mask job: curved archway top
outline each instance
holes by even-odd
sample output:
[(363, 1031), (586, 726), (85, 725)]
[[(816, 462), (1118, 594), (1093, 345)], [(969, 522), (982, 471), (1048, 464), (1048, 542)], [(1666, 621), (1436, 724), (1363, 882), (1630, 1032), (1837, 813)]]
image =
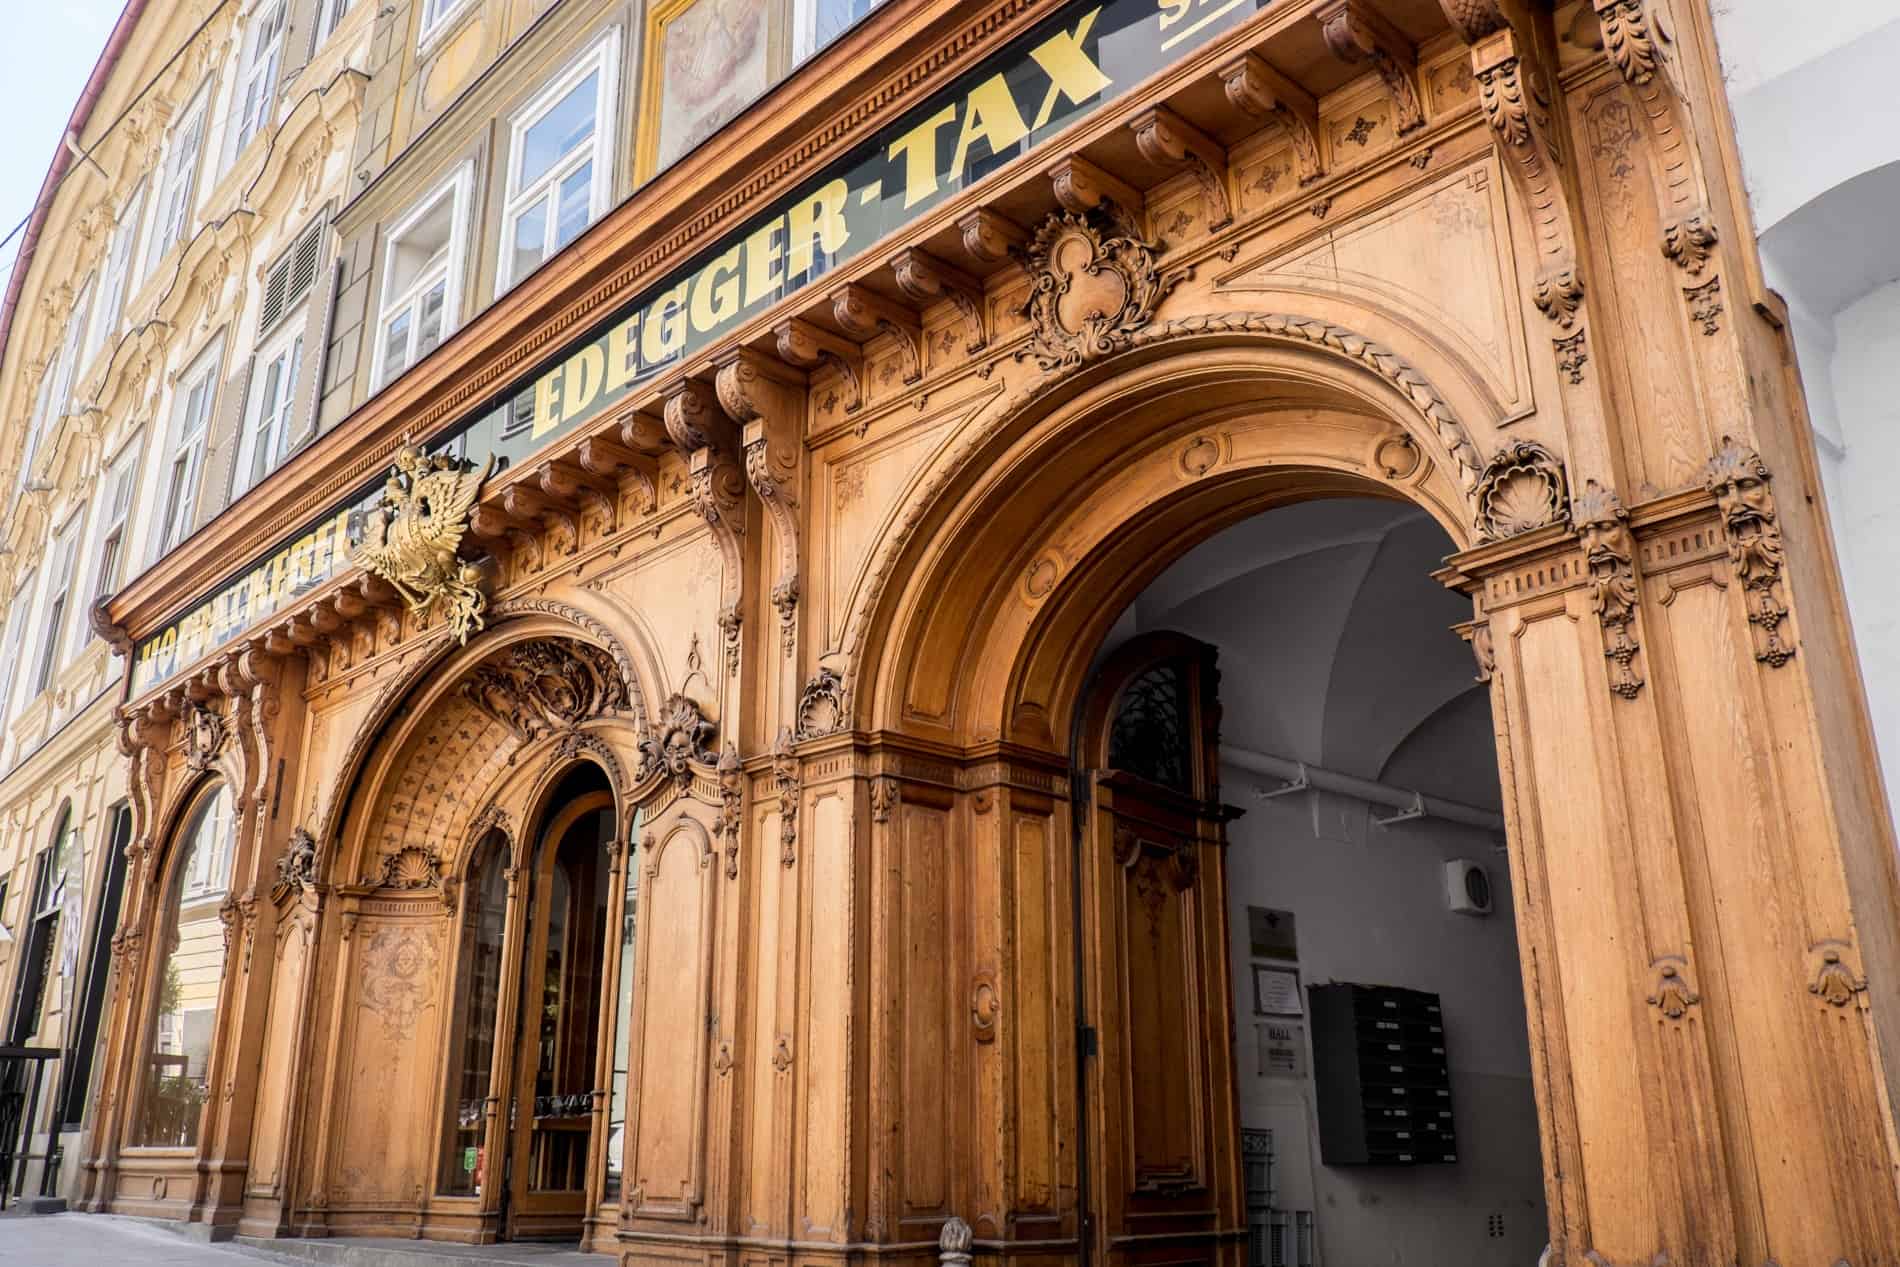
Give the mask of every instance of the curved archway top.
[(523, 748), (556, 737), (575, 748), (598, 746), (606, 754), (598, 759), (622, 792), (627, 781), (614, 745), (581, 729), (611, 720), (626, 733), (627, 746), (637, 748), (647, 732), (636, 679), (621, 669), (625, 650), (610, 650), (582, 637), (569, 625), (527, 620), (505, 623), (461, 653), (447, 647), (387, 690), (363, 722), (342, 773), (354, 789), (331, 807), (321, 840), (335, 840), (328, 872), (335, 882), (374, 879), (381, 858), (421, 857), (435, 874), (503, 784)]
[[(1008, 732), (996, 682), (980, 723), (963, 713), (947, 679), (929, 699), (910, 689), (936, 662), (924, 644), (955, 637), (961, 663), (1014, 663), (1020, 646), (981, 645), (997, 614), (1029, 615), (1047, 605), (1051, 591), (1094, 567), (1089, 553), (1107, 547), (1103, 524), (1125, 525), (1138, 513), (1178, 534), (1199, 534), (1261, 508), (1263, 501), (1354, 491), (1407, 499), (1433, 515), (1460, 549), (1490, 535), (1482, 508), (1505, 453), (1487, 463), (1449, 401), (1420, 370), (1392, 348), (1331, 322), (1281, 313), (1228, 312), (1142, 324), (1091, 355), (1056, 364), (1026, 387), (991, 404), (932, 462), (874, 556), (842, 646), (852, 721), (866, 729), (921, 718), (969, 736), (998, 737)], [(1567, 515), (1561, 494), (1552, 494), (1549, 515)], [(1129, 502), (1130, 486), (1145, 479), (1153, 488)], [(1157, 457), (1157, 446), (1205, 445)], [(1092, 496), (1117, 505), (1080, 510)]]

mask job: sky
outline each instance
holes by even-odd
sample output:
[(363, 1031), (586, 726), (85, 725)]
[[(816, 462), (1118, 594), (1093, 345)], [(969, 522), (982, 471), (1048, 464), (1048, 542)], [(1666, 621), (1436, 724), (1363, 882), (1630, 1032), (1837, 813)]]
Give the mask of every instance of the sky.
[[(72, 110), (124, 5), (124, 0), (0, 0), (0, 161), (0, 237), (12, 232), (29, 214)], [(0, 248), (0, 289), (9, 275), (23, 230)]]

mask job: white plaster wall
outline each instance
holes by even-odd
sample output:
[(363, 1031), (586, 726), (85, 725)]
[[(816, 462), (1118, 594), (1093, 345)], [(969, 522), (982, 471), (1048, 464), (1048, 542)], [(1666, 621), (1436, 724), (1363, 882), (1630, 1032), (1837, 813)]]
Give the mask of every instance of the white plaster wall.
[(1900, 561), (1900, 517), (1879, 477), (1900, 455), (1900, 211), (1900, 97), (1892, 84), (1900, 59), (1900, 0), (1794, 3), (1784, 0), (1712, 0), (1718, 43), (1767, 282), (1788, 304), (1793, 339), (1808, 399), (1850, 611), (1890, 804), (1900, 781), (1900, 586), (1893, 581)]
[[(1230, 922), (1242, 1125), (1275, 1131), (1278, 1208), (1313, 1210), (1320, 1267), (1531, 1267), (1547, 1241), (1537, 1129), (1506, 858), (1491, 833), (1428, 819), (1381, 829), (1364, 802), (1316, 792), (1260, 800), (1262, 777), (1230, 767), (1223, 772), (1222, 800), (1246, 811), (1229, 829)], [(1334, 499), (1288, 507), (1242, 522), (1189, 552), (1137, 599), (1109, 639), (1110, 647), (1139, 632), (1174, 628), (1220, 648), (1223, 742), (1485, 806), (1500, 802), (1488, 696), (1473, 680), (1472, 656), (1449, 626), (1469, 616), (1469, 604), (1429, 578), (1451, 544), (1429, 517), (1402, 504)], [(1438, 992), (1444, 1007), (1460, 1160), (1456, 1164), (1401, 1168), (1327, 1167), (1320, 1163), (1309, 1041), (1304, 1079), (1261, 1076), (1246, 907), (1295, 911), (1303, 986), (1341, 980)], [(1498, 897), (1498, 913), (1480, 918), (1450, 913), (1442, 892), (1442, 862), (1456, 857), (1485, 863)], [(1486, 1225), (1494, 1213), (1504, 1218), (1501, 1237)]]

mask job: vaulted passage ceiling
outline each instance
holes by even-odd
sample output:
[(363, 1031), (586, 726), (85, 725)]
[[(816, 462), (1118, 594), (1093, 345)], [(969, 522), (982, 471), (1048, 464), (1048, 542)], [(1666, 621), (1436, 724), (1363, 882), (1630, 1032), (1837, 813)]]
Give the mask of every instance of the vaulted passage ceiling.
[(1450, 627), (1471, 617), (1470, 600), (1445, 590), (1430, 577), (1453, 545), (1425, 513), (1400, 503), (1357, 498), (1314, 501), (1271, 511), (1236, 525), (1191, 550), (1144, 591), (1114, 629), (1111, 645), (1137, 632), (1174, 628), (1220, 647), (1224, 742), (1487, 806), (1499, 804), (1488, 690), (1475, 682), (1472, 653)]

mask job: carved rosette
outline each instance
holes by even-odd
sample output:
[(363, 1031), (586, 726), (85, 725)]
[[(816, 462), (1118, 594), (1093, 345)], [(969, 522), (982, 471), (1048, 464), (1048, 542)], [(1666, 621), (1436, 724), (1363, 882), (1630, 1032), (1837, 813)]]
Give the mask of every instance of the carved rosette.
[(1518, 440), (1497, 453), (1481, 472), (1475, 495), (1477, 507), (1475, 525), (1481, 541), (1502, 541), (1542, 527), (1568, 522), (1569, 510), (1564, 469), (1561, 461), (1544, 446), (1531, 440)]
[(1638, 609), (1638, 594), (1633, 565), (1635, 545), (1627, 523), (1628, 516), (1614, 492), (1589, 479), (1572, 509), (1590, 576), (1591, 604), (1601, 627), (1605, 656), (1609, 663), (1610, 691), (1621, 699), (1635, 700), (1645, 682), (1634, 666), (1641, 646), (1632, 635)]
[(711, 765), (717, 761), (711, 747), (716, 731), (715, 725), (705, 717), (696, 701), (681, 693), (674, 693), (667, 702), (664, 720), (656, 732), (640, 740), (642, 761), (638, 777), (643, 780), (661, 771), (667, 774), (682, 792), (690, 785), (692, 776), (691, 763)]
[(1730, 562), (1742, 585), (1758, 661), (1779, 669), (1794, 657), (1796, 648), (1784, 639), (1782, 626), (1790, 611), (1783, 594), (1783, 551), (1769, 471), (1757, 452), (1728, 437), (1704, 469), (1704, 484), (1714, 496), (1726, 539)]
[(1084, 213), (1058, 209), (1047, 215), (1019, 259), (1031, 279), (1030, 295), (1022, 310), (1031, 325), (1031, 341), (1016, 353), (1018, 359), (1033, 357), (1045, 371), (1076, 366), (1126, 348), (1136, 332), (1148, 324), (1161, 300), (1188, 274), (1181, 270), (1163, 275), (1156, 266), (1153, 247), (1141, 238), (1131, 216), (1108, 198)]

